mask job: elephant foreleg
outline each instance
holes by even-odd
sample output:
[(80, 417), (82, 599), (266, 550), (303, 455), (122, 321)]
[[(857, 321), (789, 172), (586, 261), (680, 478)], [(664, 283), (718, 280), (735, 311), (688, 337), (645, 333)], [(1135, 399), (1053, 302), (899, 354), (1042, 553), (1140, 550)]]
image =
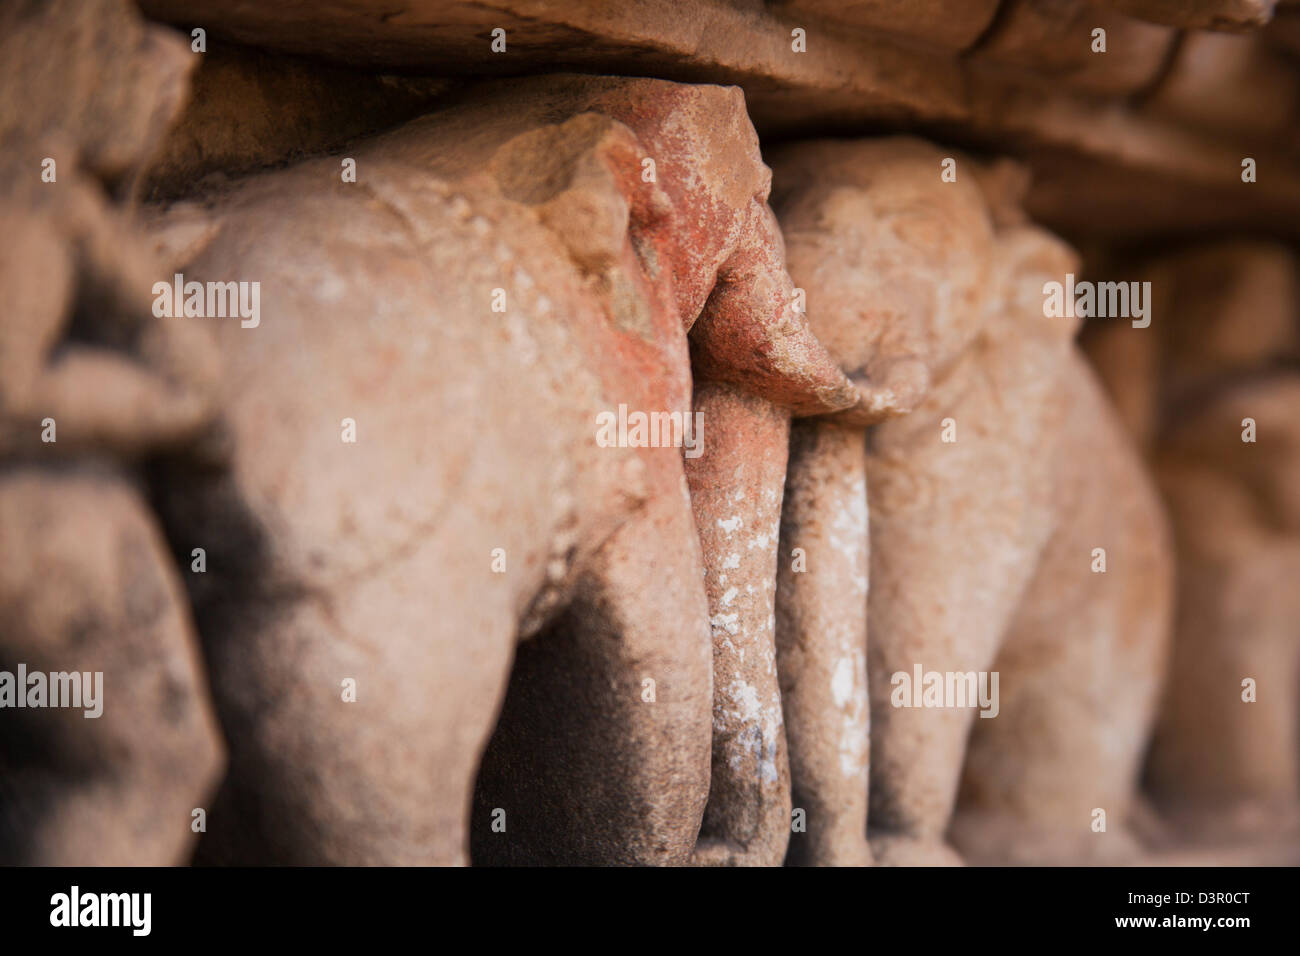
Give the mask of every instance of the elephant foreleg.
[(695, 407), (703, 422), (702, 455), (686, 459), (691, 498), (704, 557), (705, 581), (713, 639), (713, 738), (710, 794), (695, 860), (700, 864), (777, 865), (784, 859), (790, 830), (789, 768), (776, 666), (774, 602), (779, 526), (788, 449), (789, 413), (730, 384), (707, 383), (696, 386)]

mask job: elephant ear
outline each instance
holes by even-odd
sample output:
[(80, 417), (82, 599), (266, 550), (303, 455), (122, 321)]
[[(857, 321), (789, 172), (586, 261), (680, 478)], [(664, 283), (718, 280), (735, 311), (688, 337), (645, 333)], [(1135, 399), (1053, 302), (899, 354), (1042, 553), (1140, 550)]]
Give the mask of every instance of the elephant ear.
[(1044, 317), (1044, 283), (1063, 282), (1067, 273), (1081, 273), (1082, 259), (1069, 244), (1045, 230), (1034, 225), (1023, 208), (1031, 180), (1030, 169), (1015, 160), (999, 159), (990, 162), (972, 162), (971, 169), (988, 205), (990, 218), (996, 230), (993, 259), (990, 272), (989, 327), (998, 328), (1006, 321), (1023, 329), (1023, 322), (1037, 318), (1049, 329), (1069, 338), (1078, 331), (1078, 319), (1048, 319)]
[(657, 183), (642, 183), (639, 178), (640, 158), (644, 152), (633, 131), (618, 121), (594, 112), (583, 112), (557, 124), (543, 125), (516, 136), (497, 148), (487, 167), (504, 197), (534, 207), (540, 220), (559, 238), (577, 266), (588, 274), (603, 274), (621, 259), (629, 232), (644, 233), (660, 229), (672, 220), (672, 204)]
[(1041, 228), (1026, 224), (1002, 230), (996, 237), (994, 263), (990, 278), (993, 294), (989, 303), (990, 317), (988, 325), (992, 334), (1001, 334), (1003, 328), (1024, 331), (1028, 322), (1034, 327), (1066, 339), (1074, 338), (1081, 320), (1072, 316), (1048, 317), (1044, 308), (1046, 283), (1063, 281), (1067, 273), (1079, 274), (1082, 259), (1069, 244)]

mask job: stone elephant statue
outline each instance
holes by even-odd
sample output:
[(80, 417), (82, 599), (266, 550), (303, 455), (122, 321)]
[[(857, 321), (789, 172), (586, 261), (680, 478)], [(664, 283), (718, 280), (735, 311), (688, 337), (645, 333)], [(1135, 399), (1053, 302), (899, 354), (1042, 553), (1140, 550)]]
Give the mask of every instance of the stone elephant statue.
[[(798, 423), (792, 443), (781, 551), (805, 550), (806, 572), (782, 564), (778, 596), (778, 658), (787, 719), (795, 806), (807, 808), (807, 835), (792, 838), (791, 860), (810, 863), (1074, 862), (1126, 858), (1134, 849), (1125, 825), (1163, 671), (1171, 582), (1165, 523), (1153, 490), (1115, 415), (1073, 343), (1075, 319), (1047, 317), (1043, 284), (1077, 270), (1074, 254), (1060, 242), (1024, 221), (1017, 202), (1023, 179), (1011, 165), (987, 166), (910, 138), (791, 144), (770, 155), (791, 275), (807, 293), (812, 328), (860, 390), (854, 408)], [(956, 181), (941, 177), (949, 157), (956, 159)]]
[(159, 507), (177, 549), (206, 548), (207, 571), (188, 580), (230, 754), (230, 771), (198, 854), (206, 862), (390, 863), (774, 863), (783, 859), (790, 826), (789, 787), (772, 630), (777, 531), (791, 418), (848, 407), (856, 393), (798, 313), (767, 195), (770, 182), (739, 90), (650, 80), (557, 76), (486, 85), (444, 109), (330, 157), (309, 160), (158, 211), (153, 225), (160, 248), (179, 250), (185, 283), (261, 283), (259, 316), (174, 319), (207, 324), (222, 360), (221, 422), (202, 455), (182, 451), (153, 471)]

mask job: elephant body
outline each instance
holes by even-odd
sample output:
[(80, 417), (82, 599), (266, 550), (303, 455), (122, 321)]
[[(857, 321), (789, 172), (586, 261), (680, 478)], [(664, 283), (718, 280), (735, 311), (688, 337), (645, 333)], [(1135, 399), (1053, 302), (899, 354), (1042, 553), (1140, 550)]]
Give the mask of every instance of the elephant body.
[[(618, 409), (703, 416), (703, 455), (687, 463), (700, 494), (752, 490), (761, 508), (743, 521), (771, 523), (766, 562), (746, 574), (772, 583), (789, 414), (843, 406), (852, 390), (795, 314), (765, 196), (769, 184), (738, 91), (646, 81), (559, 77), (521, 89), (507, 84), (357, 147), (357, 183), (341, 181), (337, 156), (254, 177), (200, 208), (178, 206), (159, 221), (160, 235), (201, 234), (184, 273), (199, 280), (261, 281), (263, 315), (257, 328), (209, 318), (223, 360), (225, 460), (172, 462), (162, 475), (162, 510), (174, 542), (203, 542), (212, 558), (192, 593), (231, 750), (231, 772), (201, 853), (206, 859), (296, 862), (464, 862), (467, 842), (479, 862), (675, 863), (693, 859), (714, 765), (738, 775), (735, 811), (715, 784), (714, 839), (698, 862), (772, 862), (782, 855), (789, 811), (771, 812), (788, 784), (780, 722), (771, 716), (777, 676), (723, 672), (716, 708), (712, 627), (735, 596), (702, 587), (706, 570), (726, 562), (721, 545), (697, 534), (681, 447), (605, 447), (596, 440), (599, 415)], [(691, 328), (709, 386), (692, 406)], [(774, 457), (757, 484), (736, 465), (761, 448)], [(734, 326), (751, 341), (737, 359), (725, 353)], [(735, 689), (761, 706), (736, 710), (727, 688)], [(728, 448), (729, 436), (749, 429), (753, 443)], [(773, 639), (751, 629), (756, 656)], [(659, 175), (643, 178), (643, 157), (656, 159)], [(753, 772), (731, 767), (732, 755), (753, 761)], [(355, 701), (339, 690), (351, 678)]]
[[(1012, 846), (1029, 863), (1076, 858), (1081, 848), (1089, 850), (1093, 807), (1124, 820), (1159, 686), (1170, 583), (1163, 517), (1116, 419), (1072, 344), (1074, 321), (1045, 315), (1043, 284), (1074, 269), (1075, 258), (1057, 239), (1023, 223), (1006, 193), (1015, 178), (967, 159), (958, 160), (956, 182), (943, 182), (943, 152), (911, 139), (799, 144), (783, 149), (772, 163), (780, 186), (776, 200), (794, 280), (808, 289), (810, 315), (816, 332), (860, 389), (856, 407), (803, 426), (829, 436), (831, 428), (866, 428), (863, 475), (870, 519), (867, 600), (852, 591), (830, 598), (866, 641), (869, 692), (864, 687), (848, 708), (818, 688), (809, 707), (838, 706), (843, 713), (870, 700), (870, 806), (868, 807), (873, 858), (886, 863), (958, 862), (948, 842), (974, 861), (1003, 861)], [(899, 692), (918, 671), (960, 677), (998, 674), (1001, 699), (977, 718), (973, 706), (911, 706), (908, 692)], [(823, 843), (848, 846), (863, 839), (867, 820), (838, 818)], [(856, 773), (819, 772), (822, 805), (828, 792), (856, 785)], [(1122, 572), (1093, 573), (1093, 547), (1105, 548)], [(816, 634), (781, 638), (778, 647), (816, 642)], [(1106, 844), (1116, 858), (1132, 849), (1127, 838)]]

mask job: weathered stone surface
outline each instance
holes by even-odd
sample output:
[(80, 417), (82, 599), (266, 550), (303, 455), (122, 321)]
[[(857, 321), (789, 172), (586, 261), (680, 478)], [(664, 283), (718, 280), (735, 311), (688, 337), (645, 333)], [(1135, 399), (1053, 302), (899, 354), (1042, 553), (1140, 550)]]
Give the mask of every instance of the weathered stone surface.
[[(1043, 318), (1042, 283), (1078, 267), (1065, 246), (1033, 227), (1009, 226), (994, 234), (980, 183), (994, 191), (993, 208), (1005, 207), (1006, 177), (974, 175), (973, 161), (958, 156), (956, 182), (940, 180), (942, 151), (914, 141), (884, 140), (792, 147), (773, 156), (773, 167), (784, 191), (774, 201), (786, 233), (792, 277), (828, 297), (809, 296), (812, 326), (848, 371), (871, 365), (871, 351), (915, 360), (926, 372), (916, 397), (872, 429), (865, 469), (870, 508), (871, 572), (868, 618), (872, 727), (870, 824), (875, 857), (885, 863), (926, 863), (957, 859), (944, 842), (972, 732), (963, 812), (982, 817), (981, 834), (1022, 826), (1033, 832), (1016, 846), (1026, 860), (1068, 859), (1081, 849), (1072, 834), (1088, 834), (1089, 812), (1103, 796), (1118, 813), (1111, 831), (1121, 830), (1161, 672), (1168, 570), (1161, 518), (1132, 452), (1071, 349), (1074, 320)], [(896, 707), (894, 675), (918, 668), (944, 674), (1004, 670), (1006, 695), (994, 720), (974, 720), (972, 709)], [(1123, 671), (1111, 666), (1083, 674), (1083, 698), (1094, 699), (1112, 679), (1124, 683), (1132, 712), (1038, 703), (1081, 675), (1070, 656), (1079, 644), (1106, 661), (1121, 646), (1129, 656)], [(1135, 581), (1111, 589), (1089, 570), (1089, 535), (1096, 533), (1147, 582), (1139, 600)], [(1060, 603), (1089, 609), (1072, 638), (1048, 611)], [(926, 295), (910, 298), (877, 290), (905, 289), (919, 271)], [(1027, 762), (1016, 756), (1029, 733), (1044, 749)], [(963, 839), (962, 847), (974, 860), (991, 857), (991, 847)], [(1088, 523), (1108, 508), (1116, 515), (1102, 531)], [(965, 271), (934, 266), (965, 260)], [(1110, 847), (1118, 857), (1129, 845), (1119, 839)], [(963, 231), (944, 227), (964, 216)], [(929, 279), (924, 269), (956, 276)]]
[[(1134, 805), (1141, 764), (1166, 676), (1173, 591), (1171, 549), (1165, 518), (1151, 481), (1087, 362), (1072, 353), (1058, 385), (1069, 403), (1062, 425), (1052, 505), (1057, 525), (1041, 556), (993, 666), (1000, 672), (1001, 708), (997, 719), (974, 720), (950, 838), (969, 860), (1000, 864), (1113, 864), (1139, 860)], [(1105, 573), (1095, 573), (1096, 547), (1105, 550)], [(1095, 832), (1098, 808), (1106, 813), (1104, 832)]]
[[(1173, 48), (1170, 26), (1234, 30), (1267, 17), (1268, 0), (1207, 0), (1173, 8), (1159, 0), (1076, 2), (962, 0), (899, 4), (802, 0), (796, 5), (703, 0), (653, 0), (627, 6), (588, 2), (418, 0), (397, 12), (373, 0), (349, 0), (324, 6), (295, 2), (259, 6), (221, 0), (144, 0), (150, 14), (183, 26), (202, 22), (213, 35), (213, 49), (231, 41), (366, 69), (448, 76), (550, 72), (568, 68), (740, 85), (760, 133), (781, 136), (856, 133), (899, 127), (1025, 157), (1039, 174), (1075, 186), (1074, 192), (1033, 199), (1032, 208), (1058, 230), (1151, 235), (1172, 229), (1266, 222), (1292, 236), (1300, 217), (1300, 178), (1291, 131), (1274, 125), (1266, 138), (1249, 131), (1253, 111), (1271, 119), (1287, 108), (1295, 69), (1275, 93), (1264, 89), (1213, 136), (1201, 135), (1198, 117), (1171, 114), (1153, 123), (1140, 107), (1145, 97), (1160, 89)], [(1254, 156), (1269, 173), (1243, 194), (1239, 177), (1241, 157)], [(1082, 181), (1106, 202), (1083, 217), (1071, 207)], [(1098, 25), (1108, 30), (1108, 53), (1091, 53), (1091, 30)], [(505, 30), (506, 51), (492, 52), (492, 30)], [(796, 52), (795, 29), (803, 30), (804, 52)]]
[(159, 200), (180, 196), (200, 188), (205, 176), (220, 180), (332, 150), (362, 135), (385, 129), (427, 111), (437, 96), (455, 85), (454, 81), (380, 76), (219, 44), (209, 52), (191, 55), (197, 65), (183, 111), (150, 165), (140, 192), (148, 199)]
[(1145, 108), (1152, 114), (1170, 118), (1184, 126), (1212, 131), (1215, 136), (1228, 138), (1239, 134), (1244, 142), (1266, 142), (1291, 130), (1300, 114), (1300, 78), (1291, 62), (1275, 53), (1261, 35), (1241, 36), (1209, 33), (1192, 33), (1183, 40), (1165, 78)]
[(782, 235), (767, 205), (756, 205), (746, 226), (753, 238), (717, 272), (717, 281), (700, 321), (692, 327), (692, 367), (697, 378), (729, 383), (757, 393), (799, 415), (819, 414), (833, 408), (845, 408), (857, 401), (857, 392), (811, 332), (802, 310), (795, 307), (796, 291), (785, 269), (785, 250)]
[(988, 29), (998, 14), (1001, 0), (970, 0), (960, 3), (951, 3), (944, 0), (916, 0), (906, 3), (897, 3), (890, 0), (782, 0), (777, 7), (781, 15), (792, 22), (817, 22), (828, 21), (856, 29), (875, 30), (921, 40), (946, 49), (963, 50), (973, 45)]
[(1166, 427), (1217, 389), (1300, 353), (1300, 330), (1295, 319), (1294, 305), (1299, 299), (1294, 255), (1285, 247), (1268, 241), (1235, 239), (1200, 245), (1146, 262), (1135, 275), (1151, 284), (1152, 327), (1138, 330), (1121, 323), (1090, 322), (1081, 340), (1120, 410), (1126, 426), (1142, 448), (1149, 451)]
[[(1228, 240), (1191, 247), (1148, 263), (1140, 274), (1152, 283), (1154, 320), (1150, 329), (1099, 328), (1085, 338), (1089, 353), (1112, 392), (1125, 398), (1126, 423), (1148, 452), (1171, 516), (1177, 548), (1178, 596), (1171, 671), (1147, 765), (1147, 785), (1173, 831), (1166, 839), (1206, 842), (1295, 835), (1298, 812), (1296, 739), (1300, 699), (1294, 683), (1277, 676), (1296, 673), (1300, 652), (1291, 582), (1297, 574), (1297, 441), (1294, 417), (1300, 402), (1300, 382), (1290, 367), (1300, 350), (1296, 262), (1289, 248), (1263, 241)], [(1247, 677), (1259, 685), (1254, 703), (1243, 698)], [(1255, 442), (1244, 441), (1249, 421), (1254, 421)]]
[(691, 500), (703, 552), (713, 645), (714, 698), (710, 795), (693, 861), (708, 865), (781, 865), (790, 833), (790, 779), (776, 656), (774, 622), (779, 531), (788, 449), (790, 412), (729, 384), (705, 382), (695, 388), (695, 408), (713, 434), (700, 457), (685, 462)]
[[(802, 17), (787, 18), (779, 9), (715, 0), (684, 4), (670, 0), (613, 6), (600, 0), (583, 0), (558, 6), (543, 0), (512, 0), (488, 5), (452, 0), (416, 0), (399, 15), (371, 0), (352, 0), (323, 7), (298, 0), (276, 5), (249, 5), (220, 0), (180, 3), (175, 0), (143, 0), (146, 13), (187, 29), (190, 23), (203, 23), (211, 33), (237, 42), (359, 66), (435, 75), (461, 74), (496, 75), (569, 69), (661, 76), (681, 80), (745, 84), (757, 122), (780, 117), (788, 122), (807, 108), (823, 117), (860, 115), (864, 108), (897, 118), (910, 116), (951, 117), (961, 110), (959, 68), (939, 55), (899, 53), (892, 43), (869, 36), (846, 37), (842, 23), (803, 23), (814, 55), (795, 53), (791, 36)], [(505, 30), (506, 52), (492, 52), (492, 30)], [(876, 7), (891, 22), (918, 22), (914, 14), (888, 12)], [(964, 16), (948, 16), (949, 23), (960, 23)]]
[(1153, 22), (1189, 29), (1216, 30), (1234, 32), (1252, 29), (1264, 25), (1272, 17), (1277, 0), (1105, 0), (1108, 5), (1129, 15)]
[[(1300, 405), (1300, 377), (1290, 370), (1267, 372), (1225, 388), (1171, 425), (1155, 450), (1156, 470), (1175, 528), (1179, 555), (1177, 625), (1170, 678), (1148, 765), (1148, 786), (1182, 840), (1209, 842), (1248, 835), (1295, 841), (1300, 823), (1300, 694), (1293, 676), (1300, 667), (1296, 581), (1300, 571), (1300, 438), (1294, 417)], [(1241, 441), (1244, 419), (1254, 419), (1258, 432), (1257, 445)], [(1247, 680), (1254, 681), (1253, 702), (1247, 702)]]
[(795, 423), (793, 428), (778, 559), (776, 627), (780, 688), (790, 749), (793, 805), (806, 815), (804, 828), (790, 836), (789, 864), (868, 865), (872, 856), (866, 839), (870, 730), (866, 659), (867, 638), (868, 522), (863, 429), (814, 419)]
[[(995, 26), (974, 53), (976, 58), (1005, 66), (1020, 68), (1093, 93), (1116, 95), (1139, 91), (1156, 80), (1175, 38), (1171, 29), (1137, 21), (1087, 0), (1003, 0)], [(1095, 52), (1093, 30), (1105, 30), (1105, 52)]]
[[(819, 141), (773, 152), (773, 163), (780, 170), (773, 201), (781, 216), (791, 273), (817, 302), (809, 309), (821, 340), (858, 387), (857, 404), (839, 416), (844, 423), (864, 426), (913, 410), (930, 385), (932, 369), (948, 366), (968, 345), (979, 329), (981, 286), (988, 268), (992, 229), (979, 189), (963, 167), (946, 203), (931, 201), (945, 154), (916, 139), (873, 143)], [(854, 177), (846, 183), (822, 173), (829, 168)], [(895, 237), (891, 242), (874, 241), (882, 234)], [(867, 191), (878, 182), (877, 194)]]
[[(186, 92), (187, 75), (194, 64), (181, 40), (172, 31), (145, 25), (131, 3), (106, 0), (83, 3), (66, 0), (9, 0), (0, 9), (1, 39), (4, 55), (0, 62), (0, 140), (7, 144), (5, 162), (27, 162), (38, 148), (112, 185), (136, 173), (175, 115)], [(6, 187), (21, 187), (31, 178), (6, 179)], [(32, 168), (39, 169), (40, 154)]]
[(38, 707), (18, 710), (8, 701), (0, 719), (0, 855), (7, 865), (172, 865), (187, 862), (195, 842), (193, 809), (206, 808), (223, 769), (223, 752), (183, 590), (157, 525), (137, 490), (109, 469), (7, 468), (0, 485), (0, 662), (11, 675), (21, 663), (30, 672), (85, 675), (81, 693), (95, 692), (97, 716), (79, 692), (71, 708)]
[[(0, 452), (51, 455), (92, 451), (134, 456), (149, 446), (184, 440), (211, 419), (216, 369), (210, 347), (199, 329), (176, 327), (153, 316), (149, 289), (163, 269), (133, 225), (129, 208), (113, 202), (106, 192), (132, 180), (149, 156), (182, 98), (189, 57), (167, 31), (145, 25), (122, 3), (98, 3), (88, 7), (74, 4), (7, 4), (0, 13), (0, 141), (5, 145), (0, 163), (5, 192), (0, 196), (0, 281), (14, 308), (0, 327)], [(57, 423), (57, 443), (43, 443), (41, 422), (50, 417)], [(54, 51), (69, 58), (69, 68), (58, 67)]]
[[(635, 80), (559, 77), (480, 90), (474, 98), (357, 146), (358, 183), (341, 183), (335, 158), (252, 179), (211, 203), (217, 231), (185, 269), (197, 277), (257, 277), (268, 291), (259, 328), (217, 322), (216, 337), (229, 369), (223, 401), (234, 450), (230, 470), (172, 481), (165, 511), (175, 532), (208, 539), (215, 568), (194, 600), (232, 744), (232, 776), (203, 848), (215, 859), (354, 862), (463, 861), (474, 773), (504, 693), (505, 706), (478, 778), (472, 853), (481, 862), (686, 862), (709, 794), (711, 617), (724, 612), (706, 601), (703, 570), (722, 563), (710, 538), (703, 553), (691, 515), (681, 448), (600, 448), (595, 439), (601, 412), (692, 412), (687, 337), (747, 305), (756, 326), (752, 399), (831, 411), (851, 401), (852, 387), (821, 353), (821, 376), (781, 377), (788, 355), (817, 356), (817, 345), (777, 292), (790, 289), (763, 214), (769, 180), (738, 91)], [(775, 527), (785, 450), (782, 436), (766, 484), (776, 492), (753, 517)], [(708, 412), (701, 437), (716, 469), (732, 436), (713, 433)], [(506, 694), (507, 672), (518, 631), (543, 633), (517, 656)], [(357, 705), (339, 703), (339, 682), (357, 679)], [(339, 421), (356, 421), (357, 444), (340, 442)], [(493, 548), (504, 549), (507, 573), (491, 573)], [(790, 411), (768, 412), (778, 437)], [(495, 288), (506, 294), (505, 312), (490, 310)], [(657, 178), (643, 180), (643, 158), (655, 159)], [(506, 832), (492, 830), (497, 808), (506, 811)], [(763, 741), (779, 746), (779, 725)]]
[[(1269, 0), (1028, 0), (587, 2), (417, 0), (398, 11), (367, 0), (316, 4), (145, 1), (182, 32), (146, 26), (124, 2), (0, 2), (0, 349), (0, 664), (104, 674), (105, 715), (0, 709), (0, 857), (23, 862), (183, 863), (195, 849), (190, 810), (209, 810), (203, 862), (792, 864), (1130, 862), (1140, 837), (1176, 863), (1234, 841), (1222, 859), (1300, 846), (1300, 687), (1276, 685), (1300, 656), (1288, 583), (1299, 570), (1296, 273), (1291, 249), (1234, 238), (1150, 260), (1152, 329), (1093, 323), (1085, 339), (1115, 401), (1106, 399), (1072, 343), (1075, 321), (1044, 316), (1044, 283), (1070, 272), (1131, 279), (1132, 238), (1157, 251), (1177, 232), (1294, 235), (1300, 218), (1294, 1), (1254, 37), (1212, 36), (1266, 21)], [(960, 706), (899, 708), (894, 678), (998, 673), (994, 719)], [(159, 314), (157, 296), (176, 277), (260, 289), (260, 317)], [(1172, 583), (1167, 533), (1147, 472), (1154, 467), (1175, 521), (1179, 633), (1146, 773), (1154, 805), (1133, 794), (1163, 668)], [(984, 160), (912, 139), (790, 141), (901, 128), (1020, 161)], [(753, 122), (772, 151), (794, 285)], [(564, 67), (736, 85), (555, 74)], [(1083, 261), (1033, 221), (1081, 241)], [(229, 737), (233, 769), (211, 803)], [(189, 49), (190, 28), (207, 30), (207, 52)]]
[(126, 206), (110, 196), (127, 192), (183, 96), (188, 57), (168, 32), (144, 24), (126, 3), (9, 3), (0, 8), (0, 279), (9, 307), (0, 323), (0, 654), (6, 671), (78, 673), (98, 684), (98, 717), (53, 705), (18, 711), (8, 699), (0, 716), (0, 855), (6, 863), (155, 865), (185, 862), (193, 848), (192, 809), (205, 807), (222, 770), (223, 751), (180, 582), (165, 543), (133, 479), (137, 459), (193, 437), (214, 415), (215, 357), (200, 330), (173, 327), (153, 316), (148, 290), (161, 269)]

